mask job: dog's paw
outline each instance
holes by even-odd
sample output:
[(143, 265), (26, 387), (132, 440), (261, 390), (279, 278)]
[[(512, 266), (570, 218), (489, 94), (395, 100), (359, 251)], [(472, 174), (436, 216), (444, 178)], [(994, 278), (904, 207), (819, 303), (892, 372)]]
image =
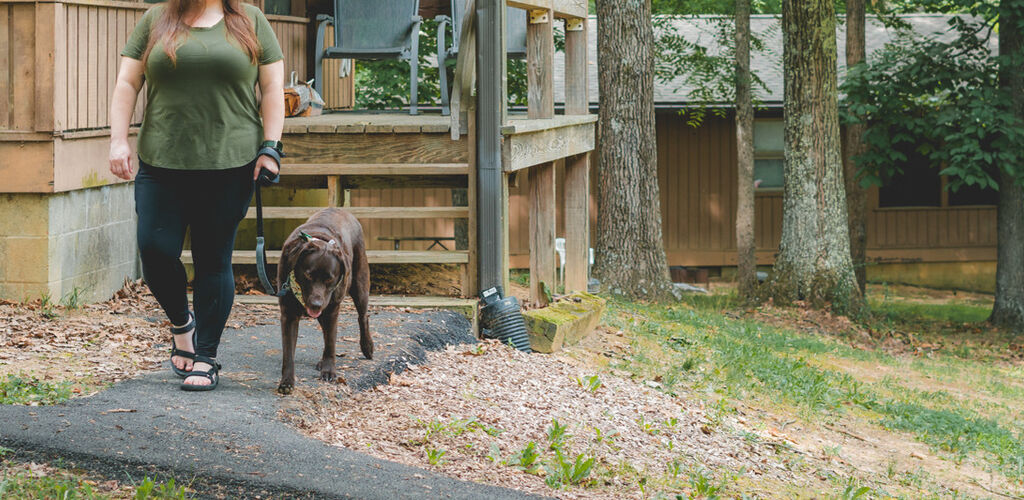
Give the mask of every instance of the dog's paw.
[(288, 395), (292, 393), (294, 388), (294, 383), (289, 383), (283, 382), (278, 385), (277, 392), (283, 395)]
[(361, 350), (365, 358), (369, 360), (373, 360), (374, 346), (372, 340), (368, 341), (361, 341)]
[(324, 369), (320, 371), (320, 380), (328, 382), (332, 382), (336, 381), (337, 377), (335, 369), (333, 367), (329, 369)]

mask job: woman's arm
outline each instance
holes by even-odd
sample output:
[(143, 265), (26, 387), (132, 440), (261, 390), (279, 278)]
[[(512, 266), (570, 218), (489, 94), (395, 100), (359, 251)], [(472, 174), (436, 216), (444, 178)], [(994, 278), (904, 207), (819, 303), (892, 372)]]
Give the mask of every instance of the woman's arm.
[[(284, 73), (284, 63), (282, 59), (272, 63), (259, 66), (259, 83), (261, 95), (261, 105), (260, 110), (263, 123), (263, 139), (277, 141), (281, 139), (285, 113), (283, 87)], [(260, 156), (257, 160), (253, 175), (256, 180), (262, 167), (276, 174), (279, 170), (278, 165), (270, 157)]]
[(111, 140), (109, 157), (111, 173), (122, 179), (131, 180), (133, 172), (131, 154), (131, 149), (128, 142), (128, 130), (139, 92), (144, 82), (144, 66), (141, 61), (127, 57), (121, 57), (121, 64), (112, 97), (110, 114), (111, 126)]

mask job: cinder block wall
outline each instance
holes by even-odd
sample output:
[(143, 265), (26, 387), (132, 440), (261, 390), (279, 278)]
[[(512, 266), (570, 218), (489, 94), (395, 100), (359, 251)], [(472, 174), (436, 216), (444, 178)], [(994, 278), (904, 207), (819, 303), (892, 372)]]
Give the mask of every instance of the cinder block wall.
[(135, 237), (136, 226), (132, 182), (49, 194), (0, 194), (0, 298), (22, 301), (35, 299), (47, 294), (54, 301), (65, 299), (77, 290), (79, 299), (84, 302), (104, 301), (121, 287), (125, 278), (135, 279), (139, 275)]

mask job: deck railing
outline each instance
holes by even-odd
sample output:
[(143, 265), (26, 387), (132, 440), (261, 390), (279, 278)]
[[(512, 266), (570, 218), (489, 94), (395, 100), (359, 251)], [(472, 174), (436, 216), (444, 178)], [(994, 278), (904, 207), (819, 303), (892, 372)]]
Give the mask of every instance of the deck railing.
[[(563, 197), (566, 256), (564, 285), (566, 291), (586, 290), (588, 282), (589, 244), (589, 152), (595, 149), (595, 116), (589, 114), (589, 97), (587, 93), (587, 2), (583, 0), (468, 0), (466, 12), (475, 12), (479, 5), (486, 17), (467, 16), (460, 47), (474, 47), (475, 51), (460, 49), (453, 95), (453, 135), (462, 120), (479, 120), (470, 128), (480, 132), (477, 140), (480, 204), (480, 231), (487, 234), (480, 237), (481, 287), (502, 283), (508, 289), (509, 245), (509, 179), (525, 174), (529, 188), (530, 293), (531, 301), (543, 303), (546, 299), (545, 289), (556, 290), (556, 209), (555, 162), (565, 161)], [(510, 117), (506, 108), (505, 70), (503, 30), (505, 4), (526, 9), (528, 18), (527, 30), (528, 110), (526, 117)], [(565, 79), (565, 115), (556, 116), (554, 98), (554, 23), (557, 18), (564, 20), (566, 39)], [(475, 81), (480, 89), (478, 102), (472, 102), (470, 85)]]

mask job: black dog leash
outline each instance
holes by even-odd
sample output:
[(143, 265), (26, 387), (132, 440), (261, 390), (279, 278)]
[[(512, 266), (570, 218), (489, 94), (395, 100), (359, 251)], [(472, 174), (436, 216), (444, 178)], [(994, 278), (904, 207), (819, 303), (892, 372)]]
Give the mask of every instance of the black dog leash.
[[(263, 167), (257, 179), (255, 192), (257, 227), (256, 255), (258, 276), (264, 289), (269, 295), (279, 297), (284, 296), (290, 290), (286, 282), (276, 292), (266, 272), (266, 258), (262, 209), (261, 186), (268, 187), (279, 183), (281, 173), (273, 174)], [(271, 158), (277, 163), (280, 171), (281, 159), (285, 154), (271, 147), (262, 147), (257, 156), (267, 156)]]

